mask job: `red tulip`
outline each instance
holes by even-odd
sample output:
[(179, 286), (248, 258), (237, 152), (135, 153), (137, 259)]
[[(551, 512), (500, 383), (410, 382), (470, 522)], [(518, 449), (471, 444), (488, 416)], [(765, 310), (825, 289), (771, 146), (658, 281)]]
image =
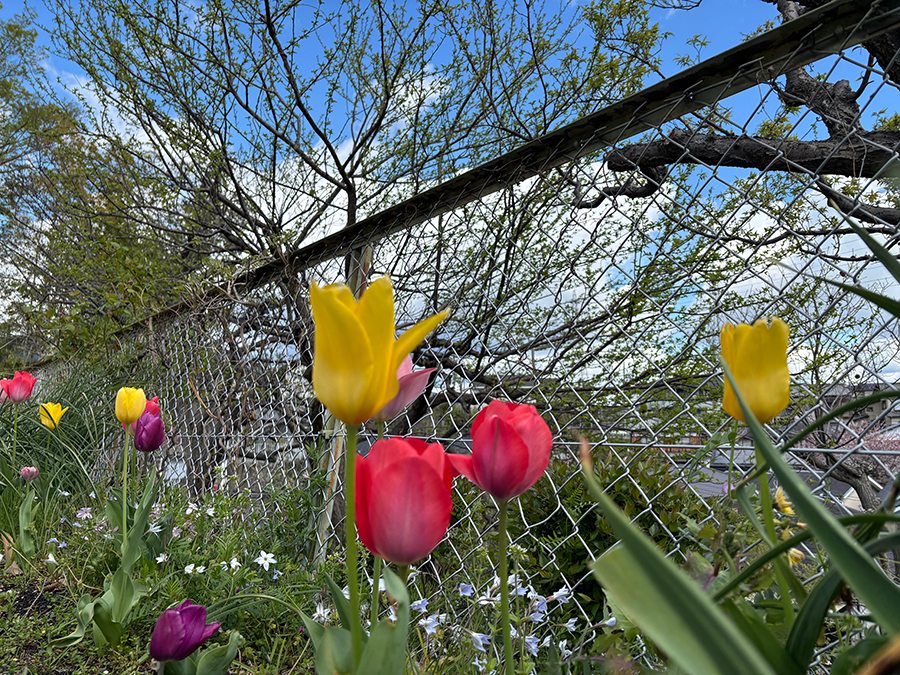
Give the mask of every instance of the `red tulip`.
[(419, 439), (392, 438), (376, 442), (366, 457), (358, 457), (356, 467), (356, 485), (357, 529), (361, 542), (375, 555), (400, 565), (407, 565), (428, 555), (442, 540), (448, 528), (452, 509), (451, 490), (452, 470), (442, 446), (437, 443), (430, 445)]
[(534, 485), (547, 468), (552, 444), (552, 434), (547, 424), (538, 414), (534, 406), (492, 401), (476, 418), (472, 426), (472, 455), (448, 455), (449, 460), (456, 472), (464, 476), (498, 500), (507, 500), (521, 494)]
[(207, 608), (201, 605), (194, 605), (189, 598), (177, 608), (165, 610), (158, 618), (153, 631), (149, 648), (150, 656), (157, 661), (180, 661), (188, 657), (220, 627), (220, 623), (206, 624)]
[(430, 375), (436, 368), (426, 369), (414, 372), (412, 370), (412, 359), (408, 354), (401, 363), (397, 371), (398, 383), (398, 394), (370, 419), (377, 422), (382, 421), (389, 421), (395, 417), (423, 393), (428, 383)]
[(17, 404), (25, 401), (31, 396), (36, 378), (27, 372), (16, 372), (12, 380), (6, 379), (0, 380), (0, 385), (10, 401)]

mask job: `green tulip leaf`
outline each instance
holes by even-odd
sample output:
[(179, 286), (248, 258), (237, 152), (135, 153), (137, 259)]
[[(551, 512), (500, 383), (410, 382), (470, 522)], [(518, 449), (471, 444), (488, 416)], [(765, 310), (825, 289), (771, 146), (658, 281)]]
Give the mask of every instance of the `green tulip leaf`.
[[(863, 241), (898, 283), (900, 283), (900, 261), (897, 260), (896, 256), (881, 244), (854, 218), (841, 212), (832, 202), (831, 206), (837, 210), (845, 221), (851, 228)], [(892, 169), (894, 173), (897, 178), (897, 166)]]
[(352, 641), (350, 632), (346, 629), (328, 626), (324, 628), (322, 637), (315, 651), (315, 665), (317, 675), (348, 675), (352, 670)]
[(73, 646), (81, 642), (84, 638), (87, 627), (93, 623), (94, 603), (90, 595), (84, 593), (79, 600), (76, 607), (77, 628), (70, 635), (53, 640), (52, 644), (63, 647)]
[(408, 626), (410, 615), (410, 602), (407, 590), (400, 578), (390, 570), (384, 569), (386, 591), (397, 603), (397, 622), (393, 624), (383, 620), (378, 623), (372, 631), (363, 653), (357, 675), (404, 675), (406, 664)]
[(727, 599), (721, 606), (740, 629), (753, 643), (779, 675), (805, 675), (807, 668), (799, 664), (782, 646), (770, 629), (763, 618), (758, 615), (757, 610), (742, 598)]
[(592, 566), (593, 573), (603, 585), (604, 590), (641, 630), (669, 656), (672, 662), (683, 670), (698, 675), (742, 674), (773, 675), (775, 671), (753, 644), (695, 584), (648, 538), (634, 526), (608, 495), (602, 492), (591, 469), (584, 467), (584, 472), (591, 494), (599, 503), (608, 522), (621, 541), (606, 552)]
[(93, 619), (95, 627), (99, 628), (108, 643), (114, 646), (118, 645), (125, 632), (124, 626), (111, 618), (110, 613), (106, 606), (101, 602), (96, 602), (94, 609)]
[(169, 661), (164, 663), (163, 675), (196, 675), (196, 666), (192, 657), (179, 661)]
[(351, 622), (352, 613), (349, 601), (344, 595), (342, 591), (330, 576), (326, 574), (325, 577), (328, 585), (342, 626), (347, 630), (351, 629)]
[(189, 658), (179, 661), (169, 661), (164, 663), (163, 675), (196, 675), (196, 667), (193, 658)]
[(237, 655), (239, 648), (244, 644), (244, 637), (237, 631), (233, 631), (230, 636), (227, 646), (212, 647), (205, 650), (199, 657), (197, 661), (196, 671), (196, 675), (227, 675), (229, 669), (231, 664)]
[(881, 649), (890, 642), (891, 638), (881, 635), (872, 635), (860, 641), (845, 651), (836, 658), (830, 671), (830, 675), (852, 675), (858, 671), (862, 665), (872, 657)]
[[(799, 663), (809, 663), (812, 659), (827, 614), (838, 595), (843, 584), (843, 580), (838, 570), (832, 569), (818, 581), (801, 607), (786, 644), (786, 649)], [(893, 533), (871, 540), (871, 532), (881, 526), (873, 523), (871, 527), (860, 528), (862, 536), (866, 536), (870, 540), (861, 540), (868, 555), (876, 556), (887, 551), (900, 548), (900, 532)], [(870, 517), (887, 514), (866, 514)]]
[(36, 549), (33, 534), (33, 523), (34, 517), (32, 511), (32, 506), (34, 499), (34, 492), (30, 488), (22, 500), (19, 511), (19, 528), (20, 532), (19, 543), (19, 550), (21, 554), (25, 559), (29, 559), (34, 556)]
[(299, 612), (300, 616), (305, 626), (310, 639), (313, 644), (314, 650), (318, 650), (324, 635), (325, 627), (316, 622), (304, 612)]
[(858, 595), (885, 631), (892, 635), (900, 631), (900, 589), (891, 581), (863, 548), (837, 521), (824, 506), (810, 491), (798, 474), (792, 470), (772, 443), (763, 426), (756, 419), (746, 401), (740, 393), (736, 382), (727, 364), (720, 359), (723, 369), (734, 391), (757, 447), (791, 499), (797, 512), (827, 552), (831, 563), (839, 570), (848, 584)]

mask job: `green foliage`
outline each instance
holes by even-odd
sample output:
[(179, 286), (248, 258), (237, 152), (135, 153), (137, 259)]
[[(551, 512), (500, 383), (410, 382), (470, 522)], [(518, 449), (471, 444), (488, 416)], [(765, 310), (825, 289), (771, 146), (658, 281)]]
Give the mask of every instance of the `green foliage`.
[[(529, 568), (539, 569), (539, 579), (534, 585), (541, 594), (550, 595), (567, 582), (581, 578), (575, 589), (584, 608), (599, 621), (604, 613), (604, 596), (600, 585), (587, 573), (588, 553), (585, 546), (597, 556), (618, 541), (618, 535), (600, 511), (576, 472), (575, 461), (554, 457), (545, 476), (530, 490), (519, 497), (519, 505), (512, 510), (509, 527), (514, 540), (526, 531), (540, 543), (529, 551)], [(595, 465), (596, 478), (623, 512), (663, 550), (670, 553), (677, 545), (675, 534), (690, 521), (704, 520), (708, 515), (708, 507), (685, 487), (684, 481), (678, 479), (670, 457), (662, 451), (646, 451), (640, 455), (620, 460), (611, 452)]]

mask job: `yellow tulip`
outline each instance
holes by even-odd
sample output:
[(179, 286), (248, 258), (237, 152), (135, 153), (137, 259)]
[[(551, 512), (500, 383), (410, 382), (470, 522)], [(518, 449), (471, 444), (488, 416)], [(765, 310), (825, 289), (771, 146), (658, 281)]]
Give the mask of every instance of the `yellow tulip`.
[[(767, 423), (786, 408), (790, 400), (789, 375), (787, 364), (787, 351), (789, 328), (781, 319), (773, 318), (770, 326), (765, 319), (760, 319), (751, 326), (743, 323), (736, 326), (727, 323), (721, 330), (721, 343), (722, 357), (729, 367), (737, 383), (739, 390), (760, 423)], [(741, 422), (746, 422), (739, 404), (730, 384), (726, 378), (723, 403), (724, 411)]]
[(60, 404), (56, 403), (43, 403), (40, 407), (40, 419), (42, 424), (50, 430), (55, 430), (58, 426), (61, 418), (68, 408), (62, 408)]
[(398, 394), (397, 370), (404, 358), (448, 315), (446, 311), (423, 320), (395, 339), (393, 291), (390, 279), (386, 276), (373, 282), (357, 302), (349, 288), (341, 283), (320, 287), (314, 281), (311, 286), (310, 299), (316, 328), (313, 373), (313, 386), (317, 397), (336, 418), (349, 425), (358, 425), (368, 420)]
[(115, 408), (116, 416), (121, 423), (126, 425), (134, 423), (138, 420), (145, 410), (146, 404), (146, 398), (143, 389), (138, 389), (127, 387), (121, 387), (117, 394)]

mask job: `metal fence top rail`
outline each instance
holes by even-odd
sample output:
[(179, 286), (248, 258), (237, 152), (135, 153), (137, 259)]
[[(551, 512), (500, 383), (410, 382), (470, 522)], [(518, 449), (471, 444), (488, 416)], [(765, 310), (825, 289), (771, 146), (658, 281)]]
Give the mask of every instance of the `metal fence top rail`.
[[(900, 27), (900, 0), (835, 0), (702, 62), (614, 104), (586, 116), (369, 217), (300, 248), (284, 260), (273, 260), (251, 268), (227, 283), (230, 288), (248, 290), (270, 282), (290, 266), (300, 269), (345, 255), (363, 241), (369, 243), (451, 211), (477, 199), (694, 112), (791, 71)], [(178, 304), (122, 329), (123, 333), (196, 307), (197, 298)], [(205, 293), (208, 298), (225, 292), (216, 286)]]

